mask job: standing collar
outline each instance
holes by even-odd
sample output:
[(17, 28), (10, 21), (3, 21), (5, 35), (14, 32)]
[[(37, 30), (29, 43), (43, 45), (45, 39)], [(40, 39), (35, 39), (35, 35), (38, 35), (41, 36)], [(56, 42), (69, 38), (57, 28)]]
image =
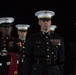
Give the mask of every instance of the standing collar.
[(44, 36), (45, 34), (50, 35), (50, 32), (46, 32), (42, 31), (41, 32)]

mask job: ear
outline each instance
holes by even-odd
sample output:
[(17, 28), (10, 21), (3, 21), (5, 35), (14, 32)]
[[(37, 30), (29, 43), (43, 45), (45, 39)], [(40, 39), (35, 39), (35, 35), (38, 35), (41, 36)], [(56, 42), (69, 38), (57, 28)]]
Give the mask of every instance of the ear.
[(19, 31), (17, 31), (18, 36), (19, 35)]
[(0, 33), (1, 31), (1, 26), (0, 28)]
[(10, 26), (11, 32), (13, 30), (12, 26), (11, 28)]
[(50, 24), (52, 24), (52, 21), (50, 19)]
[(40, 19), (39, 21), (38, 19), (38, 24), (41, 25)]

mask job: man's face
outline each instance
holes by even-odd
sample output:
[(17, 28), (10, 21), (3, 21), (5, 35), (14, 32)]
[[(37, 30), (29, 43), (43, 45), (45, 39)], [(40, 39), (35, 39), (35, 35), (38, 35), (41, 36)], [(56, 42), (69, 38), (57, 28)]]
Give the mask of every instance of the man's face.
[(40, 24), (41, 30), (45, 31), (49, 30), (49, 29), (51, 25), (51, 20), (39, 20), (38, 22), (39, 26)]
[(18, 33), (19, 37), (24, 38), (26, 38), (27, 32), (28, 31), (18, 31)]
[(1, 27), (1, 31), (3, 35), (10, 35), (12, 30), (12, 27), (9, 25), (5, 26), (3, 26)]

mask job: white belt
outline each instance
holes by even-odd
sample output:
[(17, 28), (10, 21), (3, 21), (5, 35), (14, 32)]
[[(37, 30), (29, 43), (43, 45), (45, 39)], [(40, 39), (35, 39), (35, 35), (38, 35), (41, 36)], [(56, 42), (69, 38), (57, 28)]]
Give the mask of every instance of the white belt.
[[(10, 62), (6, 62), (6, 65), (10, 65)], [(19, 64), (19, 60), (17, 60), (17, 64)], [(2, 66), (2, 63), (0, 63), (0, 66)]]

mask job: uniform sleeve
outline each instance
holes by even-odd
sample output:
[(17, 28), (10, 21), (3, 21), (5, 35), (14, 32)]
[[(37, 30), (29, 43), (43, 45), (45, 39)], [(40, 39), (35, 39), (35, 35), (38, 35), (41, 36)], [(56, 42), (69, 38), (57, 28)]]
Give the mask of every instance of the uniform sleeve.
[(15, 53), (19, 53), (19, 49), (17, 45), (16, 44), (15, 40), (14, 39), (13, 44), (12, 43), (9, 47), (9, 53), (10, 51)]
[(70, 73), (73, 74), (74, 72), (74, 75), (76, 75), (76, 40), (75, 39), (71, 41), (70, 44), (70, 60), (69, 58), (70, 64), (69, 62), (70, 68)]
[(32, 46), (33, 44), (30, 38), (28, 39), (27, 39), (26, 43), (25, 56), (24, 62), (23, 65), (24, 65), (23, 68), (23, 75), (30, 75), (31, 72), (30, 71), (32, 63)]
[(61, 75), (65, 74), (64, 73), (64, 65), (65, 57), (64, 46), (64, 42), (62, 37), (61, 40), (61, 45), (59, 51), (59, 65), (61, 73)]

